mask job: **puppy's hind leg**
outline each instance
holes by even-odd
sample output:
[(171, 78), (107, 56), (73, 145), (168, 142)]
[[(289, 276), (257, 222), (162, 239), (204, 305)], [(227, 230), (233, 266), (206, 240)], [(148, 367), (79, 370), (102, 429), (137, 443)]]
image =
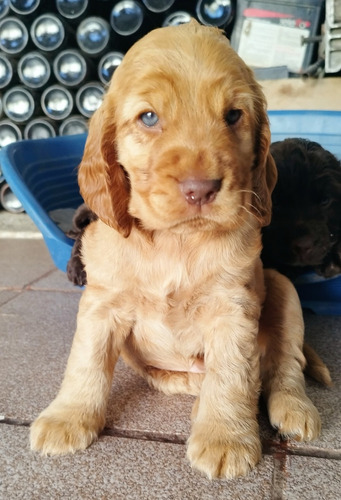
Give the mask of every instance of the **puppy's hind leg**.
[(300, 302), (295, 289), (291, 282), (285, 277), (273, 270), (265, 270), (264, 274), (267, 293), (261, 317), (259, 335), (259, 344), (261, 352), (261, 372), (263, 393), (267, 401), (270, 422), (279, 432), (283, 437), (291, 437), (297, 440), (313, 440), (319, 436), (321, 427), (320, 417), (317, 410), (306, 394), (303, 370), (306, 362), (303, 353), (304, 326)]

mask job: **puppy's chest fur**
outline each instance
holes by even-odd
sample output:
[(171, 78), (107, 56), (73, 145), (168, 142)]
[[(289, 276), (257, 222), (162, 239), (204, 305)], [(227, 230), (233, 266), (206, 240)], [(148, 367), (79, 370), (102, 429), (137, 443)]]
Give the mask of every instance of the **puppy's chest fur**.
[(250, 314), (258, 315), (259, 297), (256, 291), (255, 278), (255, 261), (258, 257), (257, 244), (245, 247), (236, 245), (232, 246), (228, 243), (227, 238), (209, 235), (192, 235), (184, 237), (177, 234), (168, 234), (150, 241), (141, 236), (141, 232), (132, 232), (129, 239), (125, 239), (99, 221), (88, 230), (84, 242), (84, 257), (88, 278), (88, 286), (100, 286), (106, 290), (104, 295), (110, 298), (115, 316), (131, 322), (134, 342), (147, 365), (162, 366), (167, 359), (167, 368), (175, 370), (181, 370), (191, 365), (193, 358), (204, 355), (205, 332), (214, 328), (220, 318), (235, 314), (236, 309), (244, 308)]

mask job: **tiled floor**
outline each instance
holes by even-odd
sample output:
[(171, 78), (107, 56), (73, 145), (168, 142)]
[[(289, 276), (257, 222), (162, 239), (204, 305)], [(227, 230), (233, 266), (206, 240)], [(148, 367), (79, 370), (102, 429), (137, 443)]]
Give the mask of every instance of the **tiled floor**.
[(105, 432), (89, 449), (71, 456), (46, 458), (30, 451), (28, 441), (30, 423), (51, 400), (59, 388), (73, 336), (80, 291), (69, 284), (65, 275), (55, 269), (43, 242), (31, 224), (23, 217), (25, 232), (11, 223), (5, 228), (8, 217), (0, 214), (0, 498), (6, 500), (23, 499), (42, 500), (72, 499), (157, 500), (246, 499), (335, 500), (341, 498), (341, 393), (340, 389), (341, 317), (322, 317), (306, 314), (307, 338), (327, 363), (334, 379), (334, 387), (327, 389), (307, 379), (308, 393), (322, 415), (323, 429), (320, 439), (310, 444), (280, 441), (269, 425), (264, 410), (260, 415), (263, 455), (261, 463), (248, 477), (229, 481), (209, 481), (191, 469), (185, 456), (185, 442), (190, 429), (189, 420), (193, 398), (188, 396), (166, 396), (148, 388), (146, 383), (120, 362), (117, 368), (110, 399)]

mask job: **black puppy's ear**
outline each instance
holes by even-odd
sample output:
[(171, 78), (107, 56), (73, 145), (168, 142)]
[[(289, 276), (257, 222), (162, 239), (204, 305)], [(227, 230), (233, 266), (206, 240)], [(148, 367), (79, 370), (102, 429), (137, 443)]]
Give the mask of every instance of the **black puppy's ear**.
[(271, 144), (270, 151), (274, 158), (278, 168), (280, 167), (291, 168), (292, 172), (296, 171), (295, 166), (299, 165), (303, 165), (307, 163), (308, 154), (307, 151), (307, 146), (309, 142), (304, 139), (296, 138), (290, 138), (282, 141), (278, 141)]
[(306, 156), (304, 152), (301, 147), (297, 146), (298, 147), (295, 147), (291, 150), (289, 159), (293, 165), (298, 164), (296, 165), (301, 165), (306, 162)]
[(83, 202), (77, 209), (73, 217), (71, 230), (66, 233), (69, 238), (76, 239), (80, 235), (89, 224), (97, 219), (96, 214)]

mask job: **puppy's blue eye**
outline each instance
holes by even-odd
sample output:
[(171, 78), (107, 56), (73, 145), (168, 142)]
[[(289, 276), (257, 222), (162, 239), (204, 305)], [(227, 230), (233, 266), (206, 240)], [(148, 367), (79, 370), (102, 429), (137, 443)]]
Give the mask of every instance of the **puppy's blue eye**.
[(159, 119), (156, 113), (150, 111), (148, 112), (143, 113), (140, 115), (140, 119), (144, 125), (148, 127), (152, 127), (156, 125), (158, 123)]

